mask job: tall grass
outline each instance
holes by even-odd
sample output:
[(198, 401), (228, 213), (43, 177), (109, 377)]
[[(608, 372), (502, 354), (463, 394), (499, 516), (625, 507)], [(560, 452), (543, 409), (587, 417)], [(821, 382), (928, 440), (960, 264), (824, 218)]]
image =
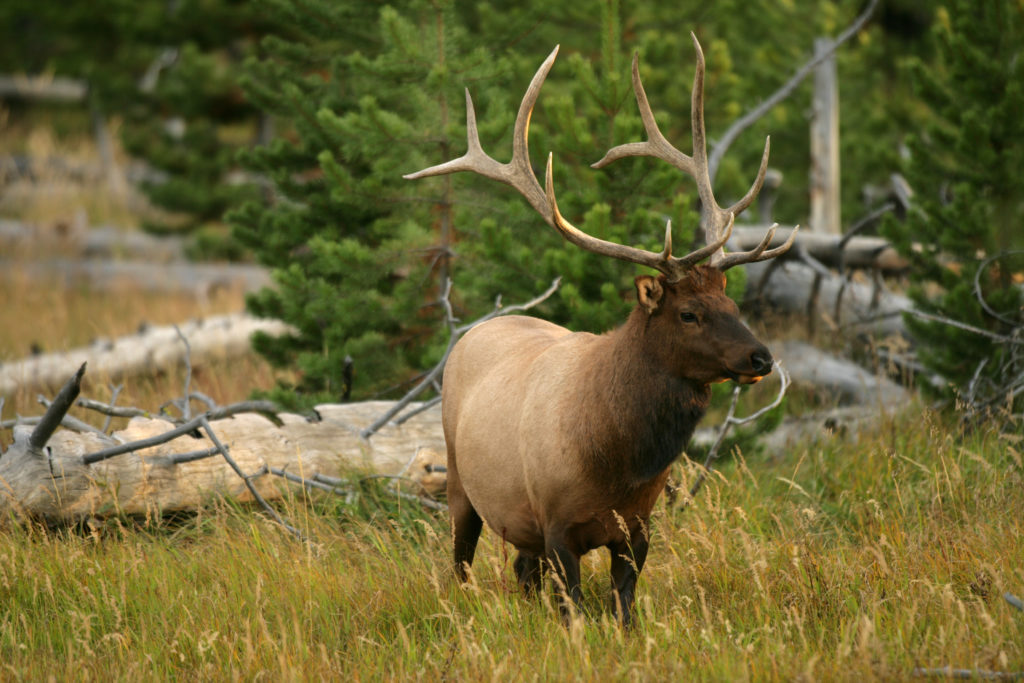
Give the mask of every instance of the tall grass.
[(486, 531), (470, 583), (461, 587), (451, 578), (446, 520), (394, 503), (379, 508), (368, 492), (362, 501), (292, 500), (284, 511), (316, 540), (300, 544), (256, 512), (220, 504), (188, 518), (133, 527), (127, 519), (71, 531), (16, 527), (0, 532), (0, 675), (17, 679), (65, 678), (136, 679), (311, 679), (343, 676), (347, 679), (590, 680), (888, 680), (908, 678), (917, 666), (1024, 670), (1024, 615), (1001, 599), (1002, 592), (1024, 593), (1024, 471), (1018, 446), (990, 426), (960, 439), (929, 412), (915, 411), (887, 425), (867, 441), (796, 450), (786, 459), (747, 462), (739, 455), (711, 479), (689, 509), (659, 507), (653, 522), (653, 545), (639, 588), (639, 623), (631, 633), (619, 630), (608, 607), (607, 557), (601, 552), (586, 556), (583, 569), (587, 614), (564, 628), (548, 594), (531, 600), (518, 594), (510, 567), (512, 551)]

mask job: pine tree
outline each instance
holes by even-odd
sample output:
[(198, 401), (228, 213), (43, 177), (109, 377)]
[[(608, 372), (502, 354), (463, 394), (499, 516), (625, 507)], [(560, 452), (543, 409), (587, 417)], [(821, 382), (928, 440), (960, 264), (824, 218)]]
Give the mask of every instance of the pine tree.
[[(929, 116), (907, 142), (911, 153), (905, 173), (915, 191), (918, 208), (903, 224), (889, 222), (887, 232), (913, 264), (910, 273), (912, 299), (921, 310), (998, 333), (1006, 333), (1009, 323), (1020, 324), (1021, 292), (1011, 279), (1011, 259), (998, 256), (1021, 246), (1020, 227), (1024, 218), (1024, 62), (1024, 9), (1013, 3), (978, 3), (956, 0), (940, 13), (935, 29), (939, 62), (931, 68), (917, 59), (909, 65), (923, 102), (929, 107)], [(947, 382), (944, 392), (961, 393), (975, 376), (1000, 386), (1007, 370), (1008, 350), (986, 337), (939, 322), (923, 321), (908, 315), (907, 322), (917, 340), (921, 360)], [(979, 282), (983, 299), (1004, 321), (985, 312), (974, 290), (976, 273), (987, 262)]]
[[(249, 168), (273, 180), (275, 192), (268, 202), (250, 202), (232, 214), (236, 237), (273, 271), (276, 286), (249, 298), (248, 307), (258, 315), (279, 318), (295, 326), (296, 334), (283, 338), (257, 337), (255, 348), (276, 364), (299, 368), (300, 384), (279, 391), (276, 398), (287, 402), (293, 390), (302, 402), (373, 395), (436, 361), (445, 344), (442, 310), (436, 303), (445, 279), (450, 276), (451, 201), (445, 184), (424, 198), (424, 189), (402, 179), (402, 174), (415, 170), (417, 150), (435, 150), (438, 155), (450, 155), (449, 141), (464, 139), (464, 128), (448, 112), (461, 111), (463, 98), (453, 84), (485, 78), (503, 68), (482, 49), (473, 49), (453, 17), (451, 2), (408, 2), (401, 10), (368, 8), (363, 3), (275, 0), (269, 7), (290, 36), (263, 40), (264, 60), (251, 60), (243, 87), (256, 104), (276, 117), (282, 133), (272, 144), (243, 155)], [(353, 384), (347, 385), (345, 363), (354, 363)]]
[(246, 99), (238, 83), (241, 62), (255, 50), (258, 39), (271, 28), (267, 19), (254, 4), (235, 0), (179, 0), (172, 3), (160, 2), (160, 32), (151, 39), (158, 50), (126, 111), (122, 137), (127, 150), (156, 169), (162, 177), (141, 185), (152, 203), (169, 214), (170, 219), (148, 220), (143, 227), (155, 232), (197, 233), (190, 252), (197, 257), (241, 257), (239, 246), (230, 239), (221, 222), (226, 209), (258, 196), (258, 183), (238, 171), (237, 152), (269, 137), (269, 121)]

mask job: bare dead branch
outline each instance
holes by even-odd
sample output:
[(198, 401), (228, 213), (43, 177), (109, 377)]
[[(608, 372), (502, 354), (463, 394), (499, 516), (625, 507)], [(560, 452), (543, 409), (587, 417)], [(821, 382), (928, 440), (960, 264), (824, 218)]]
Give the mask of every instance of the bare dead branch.
[(1021, 599), (1009, 592), (1005, 592), (1003, 597), (1008, 603), (1014, 607), (1019, 610), (1024, 611), (1024, 603)]
[(76, 402), (77, 406), (100, 413), (110, 418), (119, 417), (123, 418), (144, 417), (154, 417), (153, 413), (149, 411), (129, 406), (116, 406), (112, 404), (104, 403), (87, 398), (79, 398)]
[(720, 449), (731, 426), (739, 426), (753, 422), (780, 404), (790, 383), (790, 377), (784, 366), (777, 360), (774, 365), (778, 372), (780, 383), (778, 394), (772, 402), (748, 416), (741, 418), (734, 417), (741, 388), (739, 384), (734, 387), (728, 412), (720, 427), (715, 441), (706, 457), (702, 468), (690, 490), (688, 499), (684, 500), (683, 506), (687, 505), (697, 494), (707, 477), (713, 469), (713, 465), (720, 455)]
[(939, 668), (926, 668), (918, 667), (913, 670), (912, 675), (916, 677), (937, 677), (961, 679), (1004, 680), (1024, 680), (1024, 671), (1018, 672), (1007, 672), (978, 669), (957, 669), (950, 666)]
[[(111, 390), (111, 397), (109, 403), (109, 408), (114, 408), (118, 397), (124, 386), (123, 384), (114, 385), (110, 384), (109, 386)], [(105, 433), (109, 431), (113, 416), (108, 414), (101, 430)]]
[(1024, 250), (1014, 250), (1010, 251), (1003, 251), (988, 258), (980, 264), (975, 274), (974, 281), (974, 289), (975, 295), (983, 309), (988, 315), (1005, 324), (1012, 327), (1019, 327), (1023, 323), (1019, 320), (1013, 320), (1009, 319), (992, 309), (985, 299), (981, 287), (981, 277), (984, 271), (994, 262), (1011, 255), (1024, 254)]
[(149, 438), (130, 442), (84, 455), (82, 461), (84, 465), (90, 465), (122, 454), (140, 450), (168, 442), (180, 436), (194, 432), (202, 424), (201, 420), (206, 416), (200, 416), (171, 430)]
[(66, 382), (33, 431), (29, 439), (29, 448), (36, 453), (40, 452), (54, 432), (61, 423), (80, 392), (82, 379), (86, 369), (86, 363), (83, 363), (75, 374)]
[(408, 412), (395, 420), (395, 425), (400, 425), (415, 416), (431, 408), (441, 402), (442, 398), (440, 394), (430, 399), (415, 409)]
[(268, 513), (277, 522), (300, 540), (307, 540), (302, 532), (288, 523), (260, 494), (252, 482), (252, 477), (261, 476), (269, 471), (265, 465), (259, 473), (251, 475), (245, 474), (230, 455), (227, 448), (221, 443), (204, 415), (197, 418), (202, 428), (228, 464), (244, 482), (254, 498)]
[[(475, 326), (496, 317), (530, 309), (550, 297), (559, 288), (561, 279), (557, 277), (546, 291), (528, 302), (502, 307), (498, 298), (494, 309), (489, 313), (463, 326), (456, 326), (456, 322), (450, 301), (451, 280), (447, 281), (438, 303), (444, 308), (446, 317), (445, 322), (449, 330), (449, 342), (446, 350), (438, 364), (422, 378), (420, 382), (380, 417), (360, 432), (362, 438), (367, 439), (398, 414), (423, 391), (432, 386), (442, 373), (452, 350), (460, 337)], [(429, 406), (420, 406), (416, 412), (424, 410)], [(413, 416), (409, 415), (404, 418), (402, 422)]]
[(914, 309), (908, 309), (904, 311), (922, 319), (945, 324), (980, 335), (1000, 343), (1016, 345), (1024, 345), (1024, 339), (1016, 337), (1001, 335), (958, 321), (948, 318), (928, 313)]
[(831, 45), (798, 69), (788, 81), (756, 107), (733, 123), (720, 138), (709, 156), (708, 167), (709, 178), (713, 182), (722, 159), (729, 148), (740, 134), (793, 92), (800, 83), (822, 62), (830, 57), (844, 43), (857, 33), (872, 15), (879, 1), (872, 0), (865, 9), (848, 28), (838, 35)]
[(185, 367), (184, 386), (182, 404), (180, 408), (184, 420), (189, 420), (191, 416), (190, 401), (190, 387), (192, 371), (191, 360), (191, 347), (186, 337), (181, 331), (178, 325), (174, 325), (174, 329), (185, 348), (184, 361)]

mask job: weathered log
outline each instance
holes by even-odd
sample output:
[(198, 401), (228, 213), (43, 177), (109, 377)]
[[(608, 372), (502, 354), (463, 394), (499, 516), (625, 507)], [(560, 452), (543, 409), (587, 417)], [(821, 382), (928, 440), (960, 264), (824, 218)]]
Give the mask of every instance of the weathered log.
[(162, 263), (185, 260), (185, 240), (179, 235), (156, 236), (139, 230), (120, 228), (108, 225), (90, 226), (86, 214), (80, 211), (69, 218), (42, 223), (30, 223), (0, 218), (0, 252), (29, 252), (33, 254), (55, 254), (72, 259), (112, 259), (144, 261), (152, 263)]
[[(181, 261), (162, 263), (144, 261), (54, 259), (17, 263), (17, 272), (31, 279), (52, 283), (61, 282), (70, 287), (85, 283), (95, 291), (110, 291), (122, 289), (127, 285), (140, 290), (149, 292), (190, 294), (202, 299), (210, 297), (219, 291), (228, 290), (255, 291), (271, 283), (268, 271), (258, 266), (248, 264), (196, 263)], [(14, 269), (15, 263), (0, 258), (0, 269)]]
[(229, 314), (190, 321), (178, 326), (160, 326), (148, 327), (133, 335), (112, 340), (99, 340), (91, 346), (60, 353), (50, 353), (0, 365), (0, 396), (11, 394), (21, 386), (58, 386), (83, 363), (88, 362), (91, 376), (117, 381), (125, 377), (170, 369), (183, 363), (187, 350), (181, 340), (182, 334), (190, 341), (192, 362), (201, 362), (215, 358), (230, 358), (248, 351), (250, 338), (256, 330), (274, 335), (285, 334), (290, 328), (280, 321), (260, 319), (244, 314)]
[[(188, 433), (165, 443), (86, 464), (87, 455), (106, 449), (110, 444), (95, 434), (58, 430), (42, 449), (33, 449), (29, 442), (32, 430), (22, 425), (14, 428), (15, 442), (0, 458), (0, 518), (25, 517), (62, 523), (115, 513), (150, 516), (176, 510), (193, 509), (220, 495), (242, 502), (254, 500), (244, 481), (218, 456), (211, 440)], [(214, 432), (243, 472), (249, 475), (260, 496), (271, 501), (293, 493), (283, 478), (270, 475), (272, 469), (310, 480), (319, 477), (336, 478), (357, 469), (395, 475), (414, 463), (418, 469), (410, 476), (435, 492), (444, 475), (438, 472), (439, 454), (444, 452), (439, 406), (427, 409), (398, 426), (389, 423), (367, 440), (358, 435), (391, 402), (367, 402), (317, 407), (321, 420), (314, 423), (299, 415), (280, 414), (280, 427), (261, 415), (244, 414), (212, 423)], [(111, 437), (118, 442), (132, 442), (161, 435), (175, 427), (164, 420), (138, 417)]]
[(85, 82), (81, 80), (57, 76), (21, 76), (0, 75), (0, 99), (24, 99), (75, 102), (84, 100), (89, 88)]
[(855, 281), (846, 281), (837, 275), (817, 271), (809, 266), (799, 263), (787, 262), (776, 268), (767, 263), (756, 263), (746, 266), (748, 279), (746, 294), (747, 303), (754, 306), (765, 304), (783, 313), (806, 314), (812, 291), (816, 291), (815, 314), (827, 318), (833, 327), (839, 326), (881, 337), (896, 336), (909, 338), (901, 313), (912, 309), (912, 303), (907, 297), (888, 291), (878, 282), (871, 284)]
[(810, 388), (823, 398), (840, 406), (860, 405), (865, 406), (880, 406), (889, 410), (904, 404), (911, 397), (907, 390), (884, 375), (871, 372), (851, 361), (821, 350), (807, 343), (794, 340), (769, 343), (773, 353), (789, 371), (793, 384)]
[[(794, 261), (800, 259), (802, 254), (806, 253), (824, 265), (834, 268), (864, 268), (877, 269), (887, 272), (902, 272), (910, 265), (883, 237), (855, 236), (844, 240), (844, 236), (800, 231), (795, 240), (794, 248), (781, 256), (777, 260)], [(769, 225), (757, 226), (736, 226), (728, 243), (729, 248), (734, 251), (746, 251), (754, 248), (763, 238)], [(778, 227), (769, 248), (774, 248), (783, 244), (794, 229), (786, 227)]]

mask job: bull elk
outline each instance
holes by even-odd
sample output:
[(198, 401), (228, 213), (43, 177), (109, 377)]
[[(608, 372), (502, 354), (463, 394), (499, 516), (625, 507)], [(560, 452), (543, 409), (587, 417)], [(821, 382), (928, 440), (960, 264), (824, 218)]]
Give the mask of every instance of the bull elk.
[(707, 245), (683, 257), (672, 256), (671, 222), (667, 226), (663, 251), (655, 253), (598, 239), (577, 229), (560, 214), (552, 184), (552, 161), (549, 153), (543, 190), (528, 158), (528, 125), (541, 87), (557, 56), (557, 46), (537, 71), (520, 106), (514, 128), (512, 160), (503, 165), (482, 151), (471, 96), (466, 92), (468, 152), (460, 158), (404, 176), (410, 180), (468, 170), (512, 186), (568, 241), (593, 253), (647, 266), (662, 274), (635, 277), (637, 305), (621, 327), (601, 335), (571, 331), (546, 321), (524, 316), (499, 317), (474, 328), (453, 348), (443, 376), (442, 417), (448, 460), (447, 494), (451, 517), (454, 569), (465, 581), (484, 522), (519, 551), (514, 566), (519, 585), (529, 594), (540, 588), (543, 573), (549, 569), (561, 594), (563, 615), (581, 603), (579, 557), (593, 549), (606, 546), (611, 554), (611, 577), (619, 619), (629, 625), (636, 582), (648, 552), (648, 519), (674, 462), (683, 451), (709, 404), (710, 384), (729, 380), (753, 384), (772, 371), (773, 357), (738, 318), (737, 305), (724, 293), (726, 268), (779, 256), (794, 240), (769, 251), (774, 225), (755, 250), (725, 254), (735, 215), (749, 206), (762, 186), (770, 150), (767, 140), (756, 181), (744, 197), (726, 210), (718, 205), (710, 187), (703, 115), (704, 56), (695, 35), (697, 66), (692, 92), (692, 157), (673, 147), (659, 131), (639, 77), (638, 58), (634, 57), (631, 78), (648, 140), (616, 146), (593, 166), (597, 169), (626, 156), (649, 156), (666, 161), (695, 179)]

